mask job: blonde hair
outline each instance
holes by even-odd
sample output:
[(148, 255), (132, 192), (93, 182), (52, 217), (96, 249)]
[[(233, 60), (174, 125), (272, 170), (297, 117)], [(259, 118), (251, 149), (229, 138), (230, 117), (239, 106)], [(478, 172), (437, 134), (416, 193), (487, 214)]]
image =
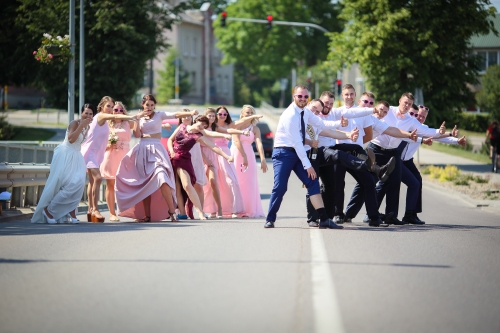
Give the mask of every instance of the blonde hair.
[[(256, 113), (256, 111), (254, 107), (250, 105), (243, 105), (243, 106), (240, 112), (240, 119), (241, 119), (245, 117), (243, 114), (243, 113), (245, 109), (249, 109), (252, 110), (252, 114), (255, 115)], [(256, 125), (258, 121), (257, 119), (253, 119), (251, 123), (253, 124), (251, 125)]]
[(115, 102), (113, 98), (109, 96), (103, 96), (97, 107), (97, 112), (99, 113), (101, 112), (103, 108), (105, 103), (109, 101), (110, 101), (114, 104)]
[[(126, 115), (127, 115), (127, 111), (128, 112), (124, 104), (120, 101), (115, 101), (114, 103), (114, 107), (119, 106), (124, 110), (123, 114)], [(115, 123), (114, 119), (110, 119), (109, 121), (108, 119), (108, 124), (114, 127)]]

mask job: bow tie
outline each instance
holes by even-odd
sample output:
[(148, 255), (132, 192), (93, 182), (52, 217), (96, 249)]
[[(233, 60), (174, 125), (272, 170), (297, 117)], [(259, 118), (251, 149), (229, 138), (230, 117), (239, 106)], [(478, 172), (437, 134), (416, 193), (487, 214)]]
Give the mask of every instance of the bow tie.
[(405, 114), (402, 114), (399, 110), (396, 114), (397, 117), (403, 119), (405, 118)]

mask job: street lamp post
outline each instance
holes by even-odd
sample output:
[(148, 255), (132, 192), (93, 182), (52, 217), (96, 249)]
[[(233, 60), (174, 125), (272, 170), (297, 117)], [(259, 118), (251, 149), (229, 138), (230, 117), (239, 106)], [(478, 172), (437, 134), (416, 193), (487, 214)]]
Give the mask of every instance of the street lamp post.
[(72, 122), (74, 118), (74, 103), (75, 81), (75, 58), (74, 60), (75, 52), (75, 0), (70, 0), (69, 17), (69, 30), (70, 42), (71, 58), (69, 59), (68, 82), (68, 124)]
[(78, 111), (79, 109), (79, 119), (81, 119), (81, 108), (85, 103), (85, 70), (84, 66), (85, 62), (85, 52), (84, 29), (84, 0), (80, 0), (80, 36), (79, 41), (80, 45), (79, 54), (79, 106)]
[(210, 2), (206, 2), (201, 6), (200, 11), (204, 13), (204, 25), (205, 35), (204, 33), (205, 44), (204, 42), (205, 48), (204, 52), (205, 56), (205, 103), (208, 104), (210, 103), (210, 44), (210, 16), (209, 10), (210, 6)]

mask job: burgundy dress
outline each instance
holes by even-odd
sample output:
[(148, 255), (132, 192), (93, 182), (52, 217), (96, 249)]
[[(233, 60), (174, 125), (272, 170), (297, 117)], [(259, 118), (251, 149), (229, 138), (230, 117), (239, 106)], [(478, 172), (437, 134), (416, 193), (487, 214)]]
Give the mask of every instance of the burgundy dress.
[(187, 127), (185, 124), (181, 124), (177, 133), (173, 141), (173, 148), (175, 153), (175, 157), (171, 159), (172, 165), (176, 174), (178, 167), (186, 171), (189, 175), (191, 179), (191, 183), (193, 186), (196, 182), (196, 178), (193, 166), (191, 160), (191, 155), (190, 151), (192, 147), (196, 144), (197, 140), (202, 136), (202, 133), (191, 133), (187, 131)]

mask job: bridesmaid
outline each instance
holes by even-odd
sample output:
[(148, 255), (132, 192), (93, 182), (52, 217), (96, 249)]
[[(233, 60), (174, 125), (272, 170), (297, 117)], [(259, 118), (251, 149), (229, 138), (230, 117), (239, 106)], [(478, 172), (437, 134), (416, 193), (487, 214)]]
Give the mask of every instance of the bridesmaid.
[(178, 202), (183, 201), (180, 186), (187, 194), (190, 200), (197, 210), (200, 219), (205, 220), (206, 218), (198, 195), (193, 186), (196, 182), (196, 177), (191, 158), (190, 150), (197, 141), (202, 142), (213, 151), (223, 157), (229, 162), (233, 161), (232, 157), (224, 153), (219, 147), (215, 146), (204, 138), (205, 130), (209, 125), (209, 119), (203, 116), (198, 118), (194, 125), (186, 125), (192, 121), (192, 116), (186, 116), (182, 118), (183, 121), (168, 140), (168, 146), (176, 176)]
[(184, 116), (196, 114), (195, 110), (191, 113), (183, 112), (172, 113), (155, 111), (156, 101), (153, 95), (148, 94), (143, 97), (142, 104), (143, 109), (137, 116), (141, 122), (135, 122), (133, 129), (134, 137), (141, 139), (123, 158), (118, 168), (115, 181), (116, 200), (120, 212), (119, 216), (134, 218), (141, 222), (160, 221), (170, 217), (172, 221), (178, 221), (175, 212), (175, 177), (168, 153), (160, 142), (161, 134), (162, 120), (177, 118)]
[[(244, 154), (241, 153), (236, 144), (231, 146), (231, 151), (236, 166), (243, 166), (240, 168), (236, 168), (236, 174), (241, 190), (244, 206), (244, 214), (249, 217), (264, 217), (265, 215), (263, 211), (258, 183), (257, 169), (257, 165), (252, 145), (254, 140), (261, 160), (260, 167), (264, 174), (267, 170), (267, 166), (261, 139), (261, 134), (260, 129), (256, 126), (257, 120), (253, 119), (251, 124), (246, 130), (250, 131), (250, 136), (241, 136), (234, 139), (235, 143), (239, 140), (243, 148)], [(240, 114), (240, 118), (248, 117), (256, 114), (255, 109), (250, 105), (244, 105)], [(245, 158), (248, 162), (247, 167), (243, 167)]]
[(75, 211), (81, 199), (85, 188), (86, 168), (85, 162), (80, 152), (81, 143), (85, 140), (92, 119), (96, 112), (95, 106), (86, 103), (82, 108), (81, 119), (72, 121), (67, 128), (66, 135), (64, 142), (55, 148), (54, 153), (50, 167), (50, 173), (31, 221), (33, 223), (64, 223), (69, 222), (75, 224), (79, 222), (76, 216)]
[[(219, 177), (219, 163), (218, 158), (208, 147), (201, 145), (202, 154), (208, 180), (208, 184), (204, 186), (204, 195), (205, 197), (204, 210), (211, 213), (210, 218), (223, 218), (223, 211), (219, 187), (219, 179), (225, 179), (225, 177)], [(240, 130), (234, 129), (218, 128), (216, 124), (216, 110), (213, 108), (207, 108), (203, 114), (209, 119), (209, 128), (207, 128), (206, 132), (217, 131), (221, 133), (238, 134), (244, 134), (245, 132)], [(227, 147), (227, 140), (223, 139), (219, 139), (225, 141), (222, 145)], [(206, 139), (213, 143), (216, 141), (207, 137)]]
[[(111, 143), (109, 139), (103, 161), (100, 167), (100, 172), (103, 179), (106, 179), (106, 200), (110, 214), (110, 221), (119, 221), (115, 209), (115, 178), (118, 167), (122, 159), (130, 149), (131, 131), (134, 122), (117, 119), (118, 120), (108, 120), (108, 124), (110, 132), (110, 136), (115, 134), (118, 139), (116, 143)], [(116, 100), (113, 110), (113, 114), (122, 114), (127, 115), (127, 111), (122, 102)]]
[(87, 139), (82, 145), (81, 152), (84, 158), (88, 172), (89, 180), (88, 191), (87, 189), (89, 208), (87, 214), (87, 218), (89, 222), (104, 222), (104, 218), (98, 210), (98, 203), (100, 186), (102, 182), (102, 177), (100, 173), (100, 165), (103, 161), (109, 136), (109, 129), (107, 121), (112, 119), (131, 120), (132, 116), (118, 115), (113, 115), (114, 100), (108, 96), (104, 96), (98, 105), (97, 110), (98, 114), (93, 119), (88, 132)]

